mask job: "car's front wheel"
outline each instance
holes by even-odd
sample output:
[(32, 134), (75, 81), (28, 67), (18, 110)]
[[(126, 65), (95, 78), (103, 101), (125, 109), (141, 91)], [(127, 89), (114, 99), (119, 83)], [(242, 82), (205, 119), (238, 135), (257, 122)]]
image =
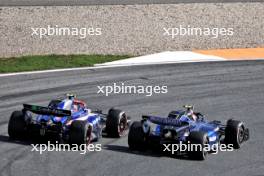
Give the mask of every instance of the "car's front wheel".
[(125, 131), (127, 130), (128, 126), (128, 119), (124, 111), (117, 109), (112, 108), (112, 109), (109, 110), (106, 121), (106, 129), (107, 135), (111, 136), (112, 137), (121, 137), (125, 135)]
[(226, 144), (232, 144), (235, 149), (239, 149), (244, 139), (245, 129), (243, 122), (231, 119), (227, 121), (227, 123), (225, 131), (225, 140)]

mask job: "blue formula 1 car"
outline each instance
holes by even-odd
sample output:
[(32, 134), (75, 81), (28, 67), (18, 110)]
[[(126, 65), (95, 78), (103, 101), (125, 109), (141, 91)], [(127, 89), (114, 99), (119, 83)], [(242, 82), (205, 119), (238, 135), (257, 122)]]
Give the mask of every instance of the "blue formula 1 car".
[(113, 137), (120, 137), (124, 135), (129, 126), (130, 119), (123, 110), (113, 109), (113, 108), (109, 110), (108, 114), (103, 114), (101, 110), (92, 110), (88, 108), (84, 102), (76, 99), (74, 95), (67, 95), (67, 99), (57, 100), (52, 100), (47, 107), (44, 107), (33, 105), (24, 104), (22, 110), (13, 112), (10, 118), (8, 126), (8, 133), (10, 138), (15, 139), (22, 139), (29, 136), (40, 137), (47, 137), (50, 139), (55, 139), (58, 141), (67, 142), (71, 144), (88, 144), (101, 138), (103, 134)]
[[(185, 105), (185, 110), (173, 111), (169, 113), (167, 118), (147, 115), (143, 115), (141, 121), (136, 121), (132, 123), (128, 136), (128, 144), (130, 149), (133, 150), (143, 151), (147, 149), (161, 149), (165, 146), (171, 145), (180, 144), (193, 144), (193, 146), (201, 146), (201, 149), (197, 148), (194, 150), (177, 151), (176, 154), (182, 154), (197, 160), (204, 160), (209, 152), (215, 151), (214, 147), (217, 147), (222, 144), (230, 146), (234, 149), (240, 148), (241, 144), (249, 139), (249, 130), (245, 126), (243, 122), (231, 119), (224, 125), (219, 121), (206, 121), (201, 113), (193, 111), (193, 106)], [(205, 146), (207, 148), (205, 151)]]

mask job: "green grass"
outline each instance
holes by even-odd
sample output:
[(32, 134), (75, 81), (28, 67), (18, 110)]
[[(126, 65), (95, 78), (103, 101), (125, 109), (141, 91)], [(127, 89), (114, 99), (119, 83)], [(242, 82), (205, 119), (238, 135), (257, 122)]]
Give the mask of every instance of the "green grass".
[(108, 62), (123, 59), (131, 57), (127, 55), (48, 55), (40, 56), (42, 55), (38, 56), (26, 56), (20, 57), (4, 58), (0, 58), (0, 73), (19, 72), (26, 71), (45, 70), (49, 69), (68, 68), (78, 67), (93, 66), (96, 64)]

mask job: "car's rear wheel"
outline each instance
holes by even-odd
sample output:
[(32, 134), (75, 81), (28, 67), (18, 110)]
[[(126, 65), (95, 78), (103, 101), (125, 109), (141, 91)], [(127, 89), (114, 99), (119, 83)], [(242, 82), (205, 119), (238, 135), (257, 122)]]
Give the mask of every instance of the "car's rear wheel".
[(245, 129), (243, 122), (231, 119), (227, 121), (227, 123), (225, 131), (225, 140), (226, 144), (232, 144), (235, 149), (239, 149), (244, 139), (244, 135)]
[(208, 153), (208, 150), (207, 152), (209, 142), (208, 138), (207, 133), (198, 131), (192, 131), (188, 137), (188, 140), (192, 146), (190, 151), (188, 151), (189, 155), (192, 159), (199, 160), (205, 160), (206, 157)]
[(142, 125), (143, 124), (139, 121), (134, 121), (136, 122), (133, 122), (130, 128), (128, 135), (128, 144), (130, 149), (133, 150), (143, 151), (147, 149), (147, 135), (144, 131)]
[(14, 111), (11, 116), (9, 120), (8, 127), (8, 133), (10, 138), (14, 139), (18, 139), (22, 138), (26, 136), (27, 128), (27, 124), (26, 120), (25, 115), (22, 111)]
[(109, 110), (108, 115), (106, 121), (106, 129), (107, 135), (111, 136), (112, 137), (121, 137), (125, 135), (125, 131), (127, 130), (128, 126), (128, 120), (126, 115), (124, 111), (117, 109), (113, 109), (113, 108)]
[(75, 120), (77, 121), (73, 121), (70, 127), (69, 136), (69, 143), (71, 144), (75, 144), (79, 145), (84, 144), (88, 145), (91, 142), (92, 128), (86, 121), (81, 121)]

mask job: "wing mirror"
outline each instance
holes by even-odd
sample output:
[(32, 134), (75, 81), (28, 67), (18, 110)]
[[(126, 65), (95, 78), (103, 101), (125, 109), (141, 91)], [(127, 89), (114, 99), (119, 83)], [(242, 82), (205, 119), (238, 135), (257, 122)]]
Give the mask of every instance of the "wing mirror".
[(103, 111), (99, 109), (93, 109), (91, 112), (99, 114), (103, 114)]
[(205, 118), (203, 114), (199, 112), (195, 113), (195, 114), (197, 117), (199, 121), (204, 121), (204, 117)]

